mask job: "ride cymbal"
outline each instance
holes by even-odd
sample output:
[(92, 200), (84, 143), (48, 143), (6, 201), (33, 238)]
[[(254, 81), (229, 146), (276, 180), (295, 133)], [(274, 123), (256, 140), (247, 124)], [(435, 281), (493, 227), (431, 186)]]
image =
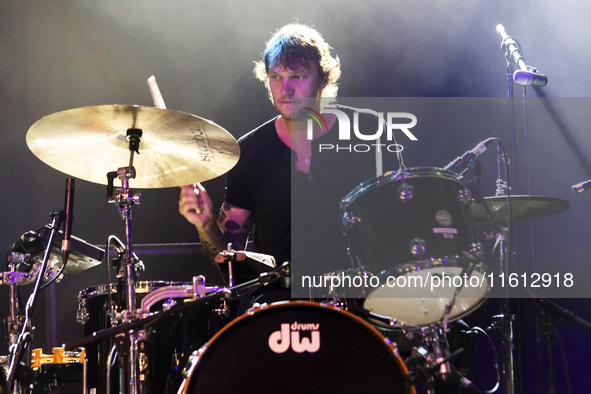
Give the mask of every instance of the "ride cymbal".
[(240, 151), (237, 141), (225, 129), (210, 121), (194, 115), (172, 110), (130, 105), (99, 105), (66, 110), (46, 116), (34, 123), (27, 132), (26, 142), (33, 154), (50, 166), (71, 176), (99, 184), (107, 184), (107, 173), (115, 171), (130, 164), (130, 146), (126, 136), (128, 128), (142, 130), (138, 153), (132, 159), (136, 175), (129, 184), (136, 188), (159, 188), (180, 186), (212, 179), (229, 171), (238, 161)]
[[(526, 195), (510, 195), (511, 211), (511, 221), (524, 221), (536, 219), (554, 215), (566, 211), (570, 205), (568, 201), (553, 197)], [(507, 196), (495, 196), (493, 197), (485, 197), (484, 202), (472, 204), (471, 209), (473, 222), (478, 225), (491, 224), (493, 219), (496, 224), (507, 227), (509, 218)], [(487, 204), (492, 215), (492, 221), (484, 205)]]

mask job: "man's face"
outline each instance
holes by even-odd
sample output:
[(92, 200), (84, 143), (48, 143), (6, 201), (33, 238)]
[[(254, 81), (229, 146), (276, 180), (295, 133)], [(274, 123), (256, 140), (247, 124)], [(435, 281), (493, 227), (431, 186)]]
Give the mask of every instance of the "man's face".
[(297, 120), (301, 113), (303, 107), (316, 106), (317, 100), (310, 101), (304, 99), (312, 97), (316, 99), (320, 97), (322, 90), (325, 86), (320, 79), (317, 64), (309, 64), (308, 68), (302, 65), (298, 69), (294, 70), (288, 69), (280, 65), (269, 69), (269, 85), (274, 104), (276, 108), (282, 117), (287, 120)]

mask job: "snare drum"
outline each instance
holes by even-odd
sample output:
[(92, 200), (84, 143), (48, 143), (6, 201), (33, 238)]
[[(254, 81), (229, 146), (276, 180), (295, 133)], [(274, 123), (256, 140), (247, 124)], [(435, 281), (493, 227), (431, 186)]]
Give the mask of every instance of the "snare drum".
[(470, 205), (472, 201), (471, 194), (461, 176), (446, 170), (428, 167), (420, 167), (388, 173), (363, 183), (349, 193), (341, 202), (342, 227), (350, 245), (350, 253), (360, 271), (380, 277), (380, 285), (366, 290), (365, 308), (373, 313), (394, 318), (398, 324), (425, 326), (439, 321), (446, 315), (448, 306), (452, 306), (449, 316), (451, 320), (459, 318), (471, 312), (484, 301), (489, 287), (486, 275), (486, 268), (480, 259), (481, 246), (477, 241), (471, 219)]
[(407, 369), (394, 347), (374, 328), (352, 314), (341, 309), (316, 303), (296, 301), (272, 304), (243, 315), (235, 320), (218, 333), (204, 346), (193, 354), (184, 372), (185, 378), (178, 393), (292, 393), (316, 392), (335, 393), (352, 392), (375, 393), (415, 393)]

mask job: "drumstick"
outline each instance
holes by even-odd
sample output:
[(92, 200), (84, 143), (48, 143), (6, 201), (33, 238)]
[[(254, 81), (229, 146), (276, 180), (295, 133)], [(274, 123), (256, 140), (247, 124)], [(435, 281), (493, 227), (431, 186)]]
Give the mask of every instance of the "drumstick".
[(154, 101), (154, 106), (157, 108), (162, 109), (166, 109), (166, 106), (164, 102), (163, 98), (156, 82), (155, 76), (153, 74), (152, 76), (148, 78), (147, 82), (153, 99)]
[[(148, 78), (147, 82), (154, 102), (154, 107), (161, 109), (166, 109), (166, 106), (157, 83), (154, 74)], [(199, 190), (205, 191), (204, 187), (199, 183), (193, 184), (195, 194), (199, 194)]]

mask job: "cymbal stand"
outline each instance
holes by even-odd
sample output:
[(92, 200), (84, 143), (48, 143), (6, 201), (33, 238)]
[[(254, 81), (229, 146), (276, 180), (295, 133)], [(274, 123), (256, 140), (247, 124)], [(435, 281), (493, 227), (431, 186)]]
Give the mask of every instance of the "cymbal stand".
[[(118, 276), (123, 278), (125, 289), (126, 309), (122, 312), (121, 319), (123, 323), (131, 322), (136, 316), (136, 304), (135, 289), (137, 273), (132, 245), (132, 233), (131, 229), (132, 215), (132, 206), (140, 202), (140, 194), (133, 194), (129, 187), (129, 179), (135, 178), (136, 174), (133, 164), (134, 153), (139, 153), (139, 147), (142, 133), (140, 129), (131, 128), (126, 131), (129, 142), (130, 157), (129, 166), (120, 168), (115, 172), (107, 173), (108, 183), (107, 191), (109, 203), (115, 203), (120, 214), (125, 221), (125, 232), (126, 246), (124, 260)], [(130, 330), (125, 338), (116, 338), (120, 360), (120, 394), (136, 394), (138, 389), (138, 363), (139, 355), (137, 348), (138, 332)], [(122, 181), (122, 187), (113, 194), (113, 182), (116, 177)]]

